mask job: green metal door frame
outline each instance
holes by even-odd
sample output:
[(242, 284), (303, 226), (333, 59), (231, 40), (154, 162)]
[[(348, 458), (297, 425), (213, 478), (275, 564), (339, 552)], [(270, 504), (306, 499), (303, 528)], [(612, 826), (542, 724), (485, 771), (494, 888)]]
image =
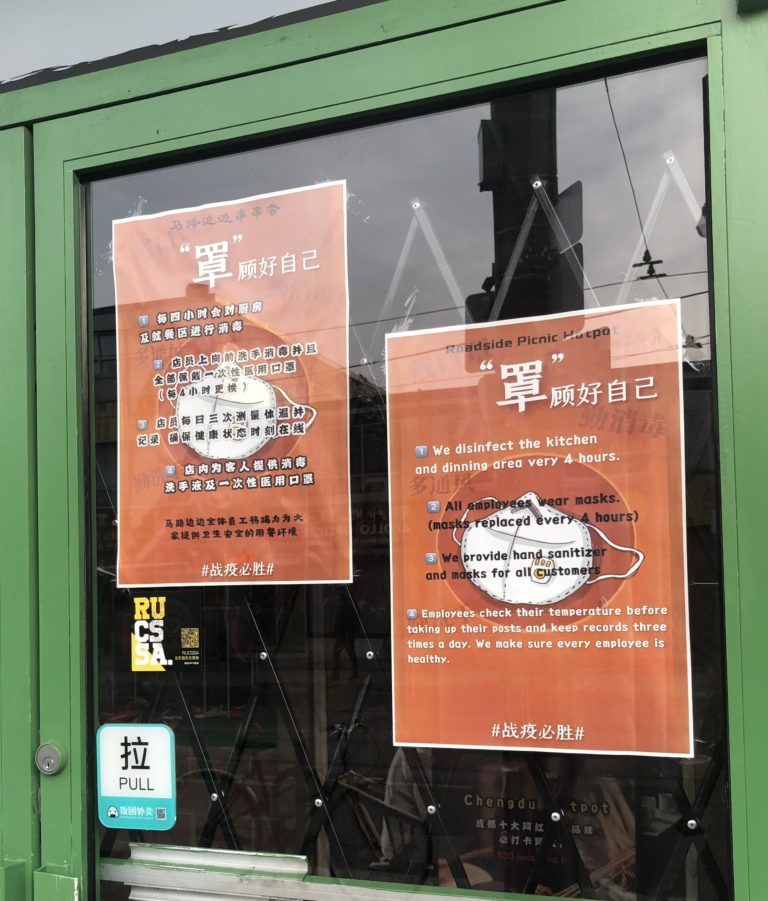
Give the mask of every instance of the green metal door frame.
[[(36, 865), (35, 901), (89, 896), (88, 754), (93, 740), (87, 724), (86, 471), (82, 332), (83, 292), (81, 182), (114, 166), (150, 165), (188, 151), (224, 152), (246, 139), (275, 140), (318, 123), (338, 124), (357, 116), (443, 101), (491, 88), (671, 51), (699, 48), (709, 60), (711, 178), (725, 587), (734, 862), (737, 901), (758, 897), (749, 888), (768, 884), (768, 857), (761, 848), (768, 831), (761, 811), (768, 808), (768, 775), (761, 765), (768, 727), (762, 718), (762, 699), (768, 666), (761, 635), (768, 634), (768, 607), (763, 603), (760, 538), (768, 492), (761, 465), (765, 452), (754, 405), (768, 376), (759, 364), (768, 315), (760, 294), (768, 192), (760, 183), (758, 167), (768, 139), (768, 121), (756, 112), (768, 108), (768, 77), (761, 58), (768, 43), (768, 15), (738, 16), (735, 0), (552, 0), (535, 3), (512, 0), (424, 0), (415, 11), (407, 0), (389, 2), (240, 40), (230, 55), (222, 44), (0, 96), (0, 167), (4, 173), (29, 173), (29, 135), (15, 123), (34, 120), (34, 235), (36, 254), (37, 473), (30, 469), (34, 452), (32, 422), (28, 422), (26, 448), (5, 448), (27, 476), (1, 488), (9, 507), (28, 517), (22, 530), (6, 519), (4, 553), (9, 561), (34, 560), (35, 488), (39, 563), (39, 735), (64, 747), (70, 762), (61, 774), (40, 780), (41, 843), (38, 861), (34, 813), (17, 821), (28, 839), (11, 834), (17, 799), (34, 797), (36, 781), (28, 755), (37, 736), (33, 718), (21, 734), (32, 741), (10, 748), (6, 738), (15, 683), (8, 685), (9, 663), (16, 658), (34, 699), (35, 567), (15, 582), (0, 579), (0, 646), (3, 650), (0, 729), (3, 861), (24, 860), (26, 879)], [(29, 182), (19, 196), (0, 200), (1, 254), (8, 274), (29, 251)], [(18, 364), (19, 390), (30, 406), (33, 351), (18, 341), (6, 351)], [(27, 276), (11, 296), (29, 298), (32, 287)], [(16, 591), (24, 601), (17, 610), (5, 600)], [(19, 326), (31, 334), (29, 321), (15, 310)], [(10, 638), (8, 621), (17, 627), (21, 642)], [(8, 767), (23, 764), (20, 777)]]
[(34, 393), (34, 295), (32, 241), (33, 210), (31, 132), (23, 126), (0, 132), (0, 176), (3, 180), (0, 201), (0, 266), (4, 272), (0, 340), (4, 376), (0, 381), (0, 403), (6, 412), (6, 426), (0, 432), (0, 454), (4, 474), (0, 481), (0, 610), (0, 901), (30, 897), (32, 874), (39, 863), (38, 780), (33, 758), (38, 738), (37, 685), (37, 649), (36, 466)]

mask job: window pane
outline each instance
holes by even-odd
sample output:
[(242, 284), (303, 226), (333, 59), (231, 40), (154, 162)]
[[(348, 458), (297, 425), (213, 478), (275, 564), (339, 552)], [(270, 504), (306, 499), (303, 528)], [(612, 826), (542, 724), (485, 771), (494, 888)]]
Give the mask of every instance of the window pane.
[[(396, 883), (614, 899), (722, 899), (731, 885), (722, 598), (711, 340), (702, 61), (694, 60), (576, 84), (507, 94), (484, 103), (94, 182), (90, 186), (90, 243), (95, 463), (99, 722), (164, 722), (176, 732), (179, 818), (170, 833), (145, 833), (142, 839), (182, 845), (307, 854), (311, 873)], [(690, 759), (393, 746), (390, 646), (390, 525), (384, 335), (667, 299), (681, 298), (688, 576), (695, 755)], [(353, 583), (124, 589), (116, 588), (117, 410), (115, 308), (111, 238), (113, 220), (229, 201), (344, 179), (347, 185), (350, 437)], [(135, 596), (166, 593), (175, 628), (199, 629), (201, 663), (175, 674), (130, 671)], [(444, 504), (462, 485), (453, 473), (424, 474), (414, 489)], [(125, 857), (138, 835), (105, 829), (101, 855)], [(124, 889), (105, 882), (102, 897), (127, 897)], [(153, 490), (163, 474), (148, 472), (140, 489)], [(546, 196), (531, 213), (537, 180)], [(413, 585), (414, 607), (426, 589)]]

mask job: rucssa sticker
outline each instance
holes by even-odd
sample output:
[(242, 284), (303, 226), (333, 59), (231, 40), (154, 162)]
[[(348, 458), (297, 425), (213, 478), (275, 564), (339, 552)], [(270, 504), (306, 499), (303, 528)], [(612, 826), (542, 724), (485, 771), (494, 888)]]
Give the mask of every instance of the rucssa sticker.
[(131, 636), (131, 669), (135, 672), (161, 672), (172, 666), (176, 667), (199, 666), (201, 658), (200, 599), (185, 600), (163, 595), (133, 596), (133, 628)]

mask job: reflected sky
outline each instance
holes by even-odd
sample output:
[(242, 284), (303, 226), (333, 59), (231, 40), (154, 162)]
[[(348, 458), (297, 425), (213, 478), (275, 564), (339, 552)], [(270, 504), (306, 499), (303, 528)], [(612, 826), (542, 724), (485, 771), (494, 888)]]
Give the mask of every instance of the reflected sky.
[[(384, 330), (455, 325), (460, 321), (447, 281), (419, 227), (400, 278), (393, 287), (393, 276), (413, 217), (412, 202), (418, 198), (463, 296), (477, 293), (491, 272), (494, 254), (492, 193), (479, 191), (479, 122), (490, 117), (490, 105), (478, 105), (96, 182), (91, 191), (93, 305), (98, 308), (114, 304), (110, 248), (112, 219), (230, 200), (337, 179), (347, 179), (352, 365), (380, 382)], [(642, 234), (663, 278), (631, 282), (625, 301), (683, 296), (683, 329), (706, 345), (697, 355), (708, 356), (707, 248), (675, 182), (671, 181), (653, 228), (642, 230), (667, 169), (665, 158), (673, 153), (699, 207), (704, 204), (703, 97), (704, 60), (694, 60), (557, 89), (557, 172), (560, 191), (578, 179), (583, 184), (583, 245), (586, 306), (611, 305), (622, 299), (621, 284), (634, 258)], [(394, 295), (386, 324), (375, 326), (389, 292)], [(646, 273), (646, 267), (635, 267), (630, 278)]]

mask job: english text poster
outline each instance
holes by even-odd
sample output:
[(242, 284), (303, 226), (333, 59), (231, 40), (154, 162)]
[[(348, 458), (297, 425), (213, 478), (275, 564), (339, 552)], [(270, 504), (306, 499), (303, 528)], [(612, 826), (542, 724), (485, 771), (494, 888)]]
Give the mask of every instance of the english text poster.
[(387, 354), (392, 564), (392, 615), (395, 743), (405, 745), (690, 756), (692, 745), (683, 476), (680, 316), (676, 300), (505, 322), (387, 335)]
[(351, 579), (351, 544), (348, 439), (348, 310), (345, 183), (336, 182), (114, 222), (113, 231), (118, 353), (118, 582), (119, 586), (339, 582)]

